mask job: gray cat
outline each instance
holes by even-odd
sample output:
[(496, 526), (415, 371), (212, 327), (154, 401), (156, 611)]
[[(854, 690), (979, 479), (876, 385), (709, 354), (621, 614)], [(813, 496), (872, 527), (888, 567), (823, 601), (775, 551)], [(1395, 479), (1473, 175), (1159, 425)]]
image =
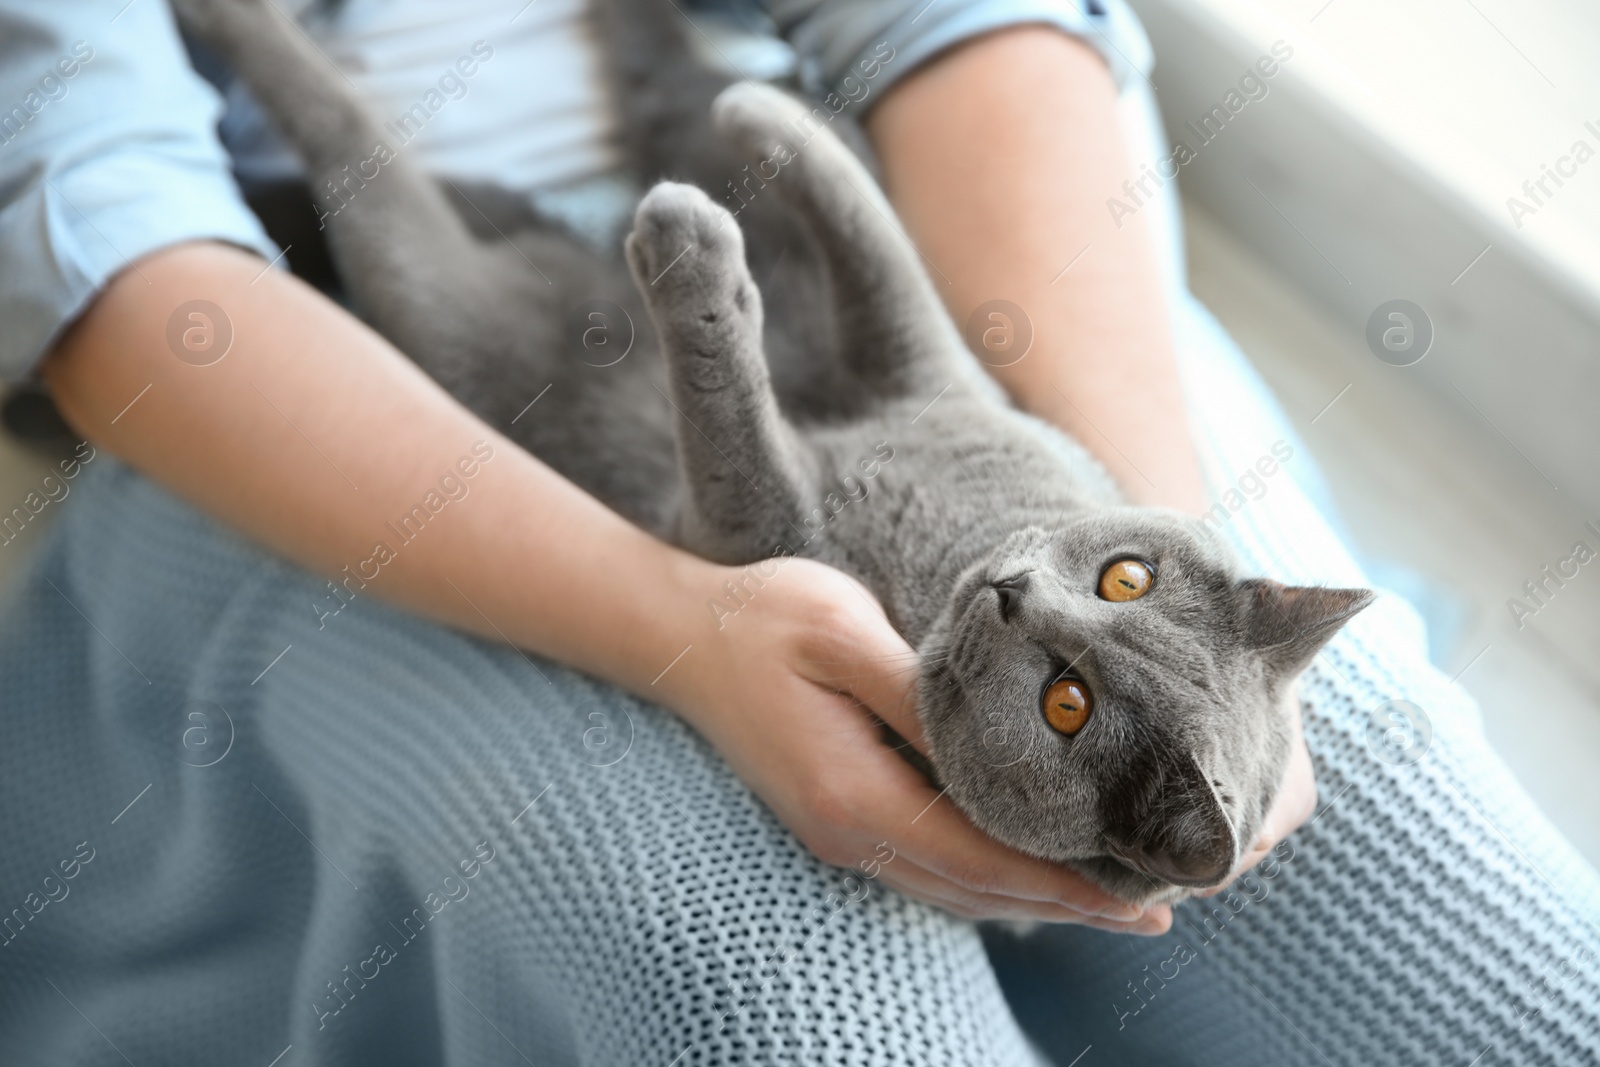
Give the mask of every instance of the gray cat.
[[(1077, 442), (1008, 406), (965, 347), (864, 161), (847, 148), (834, 100), (812, 106), (770, 87), (733, 83), (695, 61), (673, 8), (641, 1), (597, 11), (631, 163), (642, 182), (669, 175), (640, 200), (624, 258), (597, 251), (493, 191), (438, 184), (415, 169), (306, 38), (265, 0), (180, 0), (185, 25), (232, 64), (303, 158), (347, 295), (365, 318), (475, 412), (632, 521), (709, 559), (738, 565), (796, 552), (844, 569), (870, 587), (921, 659), (918, 709), (932, 748), (930, 772), (977, 826), (1020, 851), (1073, 866), (1116, 895), (1137, 903), (1174, 900), (1224, 879), (1258, 831), (1285, 769), (1292, 732), (1281, 697), (1321, 646), (1372, 598), (1366, 590), (1300, 588), (1239, 575), (1221, 543), (1177, 512), (1123, 505), (1105, 471)], [(701, 189), (715, 190), (740, 211), (738, 222)]]

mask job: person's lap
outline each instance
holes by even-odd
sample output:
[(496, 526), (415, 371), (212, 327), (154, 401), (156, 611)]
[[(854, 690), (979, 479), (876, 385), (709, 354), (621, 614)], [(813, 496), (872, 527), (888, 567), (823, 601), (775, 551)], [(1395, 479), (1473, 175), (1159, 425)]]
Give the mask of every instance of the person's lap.
[(87, 836), (96, 851), (60, 904), (48, 905), (8, 947), (0, 995), (0, 1048), (75, 1064), (128, 1055), (136, 1062), (268, 1061), (291, 1042), (301, 1063), (614, 1063), (683, 1062), (1029, 1062), (973, 927), (812, 859), (693, 732), (668, 713), (566, 670), (414, 619), (362, 595), (336, 615), (318, 620), (326, 583), (262, 555), (107, 458), (90, 475), (0, 628), (0, 669), (19, 691), (7, 708), (14, 774), (1, 787), (14, 818), (0, 833), (8, 901)]
[[(47, 869), (87, 838), (96, 859), (7, 946), (6, 1039), (51, 1037), (67, 1062), (111, 1055), (77, 1010), (129, 1055), (241, 1054), (289, 1041), (310, 1061), (491, 1062), (526, 1054), (538, 1062), (632, 1062), (697, 1049), (682, 1062), (814, 1059), (848, 1062), (845, 1046), (909, 1062), (1015, 1062), (1026, 1057), (973, 928), (820, 864), (808, 856), (689, 730), (662, 711), (570, 673), (402, 615), (364, 595), (330, 618), (324, 582), (268, 559), (108, 459), (81, 491), (6, 621), (0, 663), (15, 691), (9, 734), (23, 772), (6, 779), (10, 870)], [(1483, 745), (1469, 701), (1428, 667), (1414, 614), (1385, 597), (1314, 665), (1303, 690), (1323, 812), (1236, 895), (1182, 907), (1174, 933), (1150, 941), (1067, 927), (987, 940), (1022, 1025), (1062, 1063), (1092, 1043), (1126, 1062), (1431, 1061), (1496, 1046), (1516, 1062), (1539, 1062), (1553, 1041), (1593, 1041), (1595, 877), (1541, 820)], [(1200, 317), (1186, 319), (1184, 362), (1207, 470), (1218, 492), (1286, 440), (1296, 453), (1224, 526), (1249, 565), (1286, 580), (1354, 582), (1361, 576), (1291, 477), (1303, 453), (1226, 339)], [(1426, 709), (1434, 734), (1419, 762), (1391, 765), (1368, 742), (1373, 709), (1401, 697)], [(32, 886), (6, 876), (7, 900)]]
[[(1302, 689), (1324, 806), (1279, 860), (1230, 897), (1183, 906), (1174, 933), (1152, 941), (1069, 927), (987, 936), (994, 969), (974, 928), (813, 860), (692, 733), (665, 712), (563, 670), (402, 615), (363, 595), (331, 618), (324, 582), (265, 557), (107, 458), (82, 483), (45, 555), (0, 620), (12, 776), (0, 780), (3, 906), (32, 900), (33, 882), (87, 839), (95, 856), (0, 949), (0, 1047), (59, 1062), (269, 1060), (291, 1042), (300, 1062), (785, 1062), (1026, 1063), (1002, 985), (1025, 1029), (1063, 1065), (1091, 1046), (1116, 1063), (1447, 1062), (1552, 1062), (1595, 1038), (1596, 878), (1536, 813), (1483, 743), (1470, 702), (1427, 665), (1417, 619), (1401, 602), (1385, 597), (1320, 656)], [(1184, 374), (1209, 483), (1219, 496), (1283, 440), (1295, 450), (1255, 499), (1220, 523), (1249, 568), (1293, 581), (1362, 582), (1349, 555), (1295, 482), (1310, 462), (1233, 345), (1187, 302), (1178, 315)], [(1386, 763), (1368, 742), (1375, 709), (1401, 697), (1425, 709), (1434, 733), (1417, 763)]]

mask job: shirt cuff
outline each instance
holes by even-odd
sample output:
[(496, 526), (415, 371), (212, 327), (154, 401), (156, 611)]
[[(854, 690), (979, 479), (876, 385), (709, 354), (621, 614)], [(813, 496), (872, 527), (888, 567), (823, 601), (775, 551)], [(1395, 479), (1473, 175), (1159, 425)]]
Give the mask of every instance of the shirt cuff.
[(97, 160), (93, 181), (74, 180), (76, 176), (44, 174), (0, 213), (0, 276), (8, 280), (0, 290), (0, 378), (13, 381), (25, 377), (114, 275), (151, 253), (189, 240), (221, 240), (258, 252), (271, 260), (279, 251), (238, 195), (219, 195), (220, 181), (232, 182), (225, 170), (219, 175), (210, 168), (178, 169), (171, 159), (127, 155)]
[(0, 65), (0, 101), (15, 100), (18, 104), (0, 118), (0, 247), (0, 380), (23, 378), (114, 275), (161, 248), (192, 240), (222, 240), (274, 257), (278, 252), (243, 200), (214, 131), (221, 101), (190, 67), (165, 3), (128, 5), (122, 0), (97, 0), (44, 6), (28, 0), (0, 0), (0, 36), (18, 45)]
[[(939, 53), (967, 39), (1010, 26), (1033, 24), (1050, 25), (1084, 41), (1102, 56), (1120, 90), (1132, 81), (1147, 79), (1153, 60), (1152, 48), (1140, 22), (1124, 0), (855, 0), (850, 2), (774, 4), (774, 16), (800, 57), (798, 73), (801, 87), (814, 96), (832, 92), (860, 101), (863, 81), (875, 95)], [(809, 7), (806, 17), (784, 24), (784, 8), (794, 11)]]

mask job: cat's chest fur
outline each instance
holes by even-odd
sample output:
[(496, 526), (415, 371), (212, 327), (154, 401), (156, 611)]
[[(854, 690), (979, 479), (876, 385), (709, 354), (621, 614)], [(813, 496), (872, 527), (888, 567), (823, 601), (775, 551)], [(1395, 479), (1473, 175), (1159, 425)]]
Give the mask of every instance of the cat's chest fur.
[(859, 577), (879, 597), (893, 622), (915, 647), (928, 634), (961, 574), (1021, 528), (1053, 529), (1088, 509), (1120, 502), (1117, 489), (1103, 466), (1078, 443), (1037, 420), (1006, 407), (993, 395), (961, 385), (929, 404), (915, 397), (848, 426), (808, 433), (817, 457), (818, 502), (800, 526), (801, 544), (790, 543), (797, 553), (818, 559)]

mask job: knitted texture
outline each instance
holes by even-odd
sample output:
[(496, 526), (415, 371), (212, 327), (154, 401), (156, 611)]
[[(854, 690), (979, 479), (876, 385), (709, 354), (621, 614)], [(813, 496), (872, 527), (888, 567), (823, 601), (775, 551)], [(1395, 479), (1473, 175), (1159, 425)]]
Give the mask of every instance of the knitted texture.
[[(271, 559), (105, 456), (91, 464), (45, 549), (0, 620), (8, 773), (0, 778), (0, 902), (18, 909), (0, 947), (0, 1062), (70, 1064), (240, 1062), (298, 1064), (1012, 1064), (1036, 1062), (1023, 1031), (1061, 1065), (1093, 1047), (1097, 1063), (1578, 1064), (1600, 1057), (1597, 879), (1534, 809), (1483, 742), (1471, 702), (1426, 663), (1420, 623), (1399, 599), (1386, 596), (1338, 637), (1301, 683), (1322, 798), (1318, 816), (1236, 894), (1184, 905), (1173, 934), (1148, 940), (1067, 927), (989, 936), (999, 980), (975, 928), (811, 859), (701, 741), (669, 714), (549, 664), (421, 622), (364, 597), (318, 623), (323, 582)], [(1198, 307), (1183, 307), (1183, 357), (1208, 478), (1219, 492), (1291, 434), (1227, 340)], [(1362, 577), (1297, 484), (1310, 461), (1301, 451), (1223, 526), (1251, 566), (1285, 580), (1357, 583)], [(1400, 698), (1423, 710), (1432, 738), (1398, 763), (1374, 712)], [(94, 852), (46, 903), (43, 878), (83, 849)]]
[(811, 858), (692, 732), (669, 714), (551, 665), (429, 625), (364, 598), (317, 627), (322, 582), (263, 556), (108, 458), (98, 459), (0, 629), (0, 670), (8, 685), (0, 898), (18, 905), (81, 839), (96, 850), (59, 903), (49, 904), (0, 949), (0, 1063), (265, 1063), (292, 1044), (284, 1063), (629, 1063), (1032, 1063), (972, 926), (855, 880)]
[[(1547, 823), (1486, 744), (1471, 698), (1427, 663), (1423, 625), (1406, 602), (1387, 594), (1341, 632), (1301, 679), (1300, 692), (1321, 797), (1313, 820), (1231, 893), (1180, 906), (1172, 933), (1146, 942), (1082, 929), (1050, 928), (1021, 943), (997, 930), (987, 936), (1003, 982), (1024, 1025), (1041, 1042), (1063, 1053), (1092, 1043), (1125, 1064), (1571, 1064), (1600, 1062), (1600, 880)], [(1290, 583), (1368, 584), (1307, 496), (1316, 478), (1303, 446), (1211, 316), (1190, 300), (1181, 310), (1181, 360), (1208, 485), (1219, 499), (1252, 470), (1266, 490), (1215, 519), (1249, 569)], [(1263, 479), (1258, 464), (1283, 441), (1294, 456)]]

